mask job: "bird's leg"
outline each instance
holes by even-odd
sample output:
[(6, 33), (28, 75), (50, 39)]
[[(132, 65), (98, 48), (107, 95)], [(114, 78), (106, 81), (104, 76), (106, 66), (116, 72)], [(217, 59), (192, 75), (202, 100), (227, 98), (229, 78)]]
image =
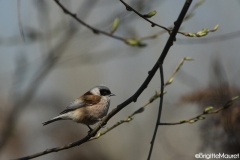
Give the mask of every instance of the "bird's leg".
[(87, 126), (89, 129), (88, 134), (90, 134), (93, 129), (88, 125)]

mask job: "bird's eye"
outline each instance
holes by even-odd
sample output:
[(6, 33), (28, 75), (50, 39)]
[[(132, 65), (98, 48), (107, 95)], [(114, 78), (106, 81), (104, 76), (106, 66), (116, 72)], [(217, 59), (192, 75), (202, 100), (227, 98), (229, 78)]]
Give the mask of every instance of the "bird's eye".
[(102, 89), (101, 88), (100, 93), (102, 96), (109, 95), (112, 93), (108, 90)]

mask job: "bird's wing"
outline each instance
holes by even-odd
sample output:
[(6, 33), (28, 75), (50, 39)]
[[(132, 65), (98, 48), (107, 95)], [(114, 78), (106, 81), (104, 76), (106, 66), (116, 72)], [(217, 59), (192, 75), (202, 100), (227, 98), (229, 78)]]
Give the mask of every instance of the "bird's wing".
[(75, 100), (68, 105), (65, 110), (60, 113), (61, 114), (63, 114), (76, 109), (81, 107), (85, 106), (85, 104), (82, 100), (78, 99)]
[(86, 106), (90, 106), (98, 103), (99, 101), (100, 103), (101, 98), (100, 96), (92, 95), (86, 95), (85, 94), (84, 99), (81, 97), (80, 97), (72, 102), (71, 101), (70, 105), (67, 106), (65, 110), (60, 113), (61, 114), (63, 114), (76, 109), (79, 108)]

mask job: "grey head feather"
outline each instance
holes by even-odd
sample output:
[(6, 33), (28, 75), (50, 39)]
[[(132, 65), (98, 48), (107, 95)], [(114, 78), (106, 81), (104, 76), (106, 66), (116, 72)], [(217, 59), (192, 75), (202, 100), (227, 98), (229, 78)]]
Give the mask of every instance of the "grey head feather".
[(95, 86), (94, 88), (90, 89), (90, 92), (95, 95), (102, 96), (101, 91), (105, 91), (104, 90), (110, 93), (111, 93), (108, 87), (104, 85), (100, 84), (102, 85)]
[(111, 96), (115, 96), (115, 95), (111, 93), (110, 89), (106, 86), (101, 84), (102, 85), (97, 86), (93, 89), (90, 91), (93, 91), (93, 92), (90, 92), (94, 94), (94, 92), (95, 90), (97, 94), (97, 95), (101, 96), (105, 96), (110, 97)]
[(101, 91), (101, 89), (110, 90), (108, 87), (102, 84), (100, 84), (100, 85), (95, 87), (95, 88), (99, 88)]

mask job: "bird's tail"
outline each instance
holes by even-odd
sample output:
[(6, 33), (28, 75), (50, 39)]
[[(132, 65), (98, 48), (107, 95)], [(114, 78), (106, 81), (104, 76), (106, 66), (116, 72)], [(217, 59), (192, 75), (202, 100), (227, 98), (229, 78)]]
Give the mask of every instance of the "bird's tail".
[(55, 117), (57, 118), (54, 118), (50, 120), (43, 123), (42, 122), (43, 126), (48, 124), (59, 120), (63, 120), (63, 119), (59, 117)]

